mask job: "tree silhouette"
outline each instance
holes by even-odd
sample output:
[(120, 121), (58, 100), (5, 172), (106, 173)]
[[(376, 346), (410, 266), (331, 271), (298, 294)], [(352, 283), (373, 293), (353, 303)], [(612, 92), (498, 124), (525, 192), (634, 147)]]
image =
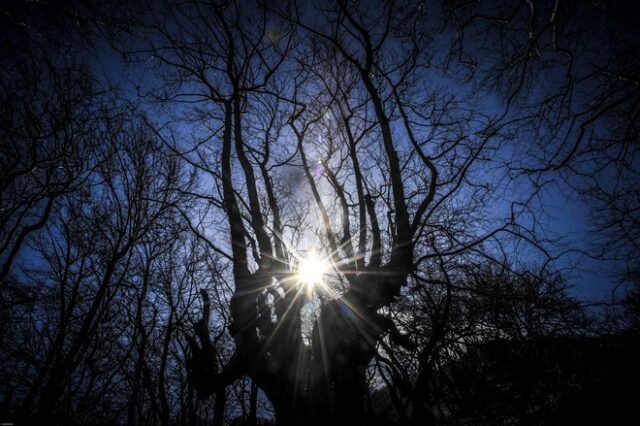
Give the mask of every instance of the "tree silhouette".
[[(503, 407), (505, 424), (529, 409), (536, 422), (552, 421), (551, 404), (574, 396), (570, 391), (545, 399), (544, 394), (565, 385), (553, 379), (553, 368), (571, 372), (572, 381), (591, 366), (585, 358), (562, 363), (569, 344), (587, 347), (610, 341), (626, 358), (627, 342), (615, 337), (589, 340), (596, 324), (571, 293), (556, 261), (568, 253), (561, 239), (547, 233), (546, 199), (559, 183), (597, 208), (595, 221), (606, 240), (592, 257), (633, 260), (635, 204), (638, 98), (633, 29), (610, 30), (611, 24), (629, 24), (617, 8), (559, 2), (361, 2), (235, 1), (140, 2), (128, 8), (113, 2), (45, 6), (61, 25), (48, 32), (39, 13), (9, 12), (11, 46), (38, 46), (8, 59), (2, 68), (0, 282), (3, 354), (2, 409), (22, 422), (162, 424), (257, 424), (272, 413), (277, 424), (428, 424), (485, 421)], [(536, 391), (531, 403), (487, 390), (494, 384)], [(549, 383), (534, 389), (520, 365), (536, 364)], [(623, 304), (632, 313), (635, 292)], [(497, 405), (482, 407), (482, 397)]]

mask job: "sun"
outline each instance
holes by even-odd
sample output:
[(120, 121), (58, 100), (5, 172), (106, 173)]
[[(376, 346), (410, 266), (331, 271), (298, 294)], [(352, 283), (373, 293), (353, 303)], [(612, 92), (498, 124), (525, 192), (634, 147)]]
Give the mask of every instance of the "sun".
[(309, 287), (313, 287), (321, 283), (325, 274), (328, 272), (330, 266), (326, 259), (321, 258), (314, 250), (309, 255), (299, 260), (297, 275), (299, 282), (305, 284)]

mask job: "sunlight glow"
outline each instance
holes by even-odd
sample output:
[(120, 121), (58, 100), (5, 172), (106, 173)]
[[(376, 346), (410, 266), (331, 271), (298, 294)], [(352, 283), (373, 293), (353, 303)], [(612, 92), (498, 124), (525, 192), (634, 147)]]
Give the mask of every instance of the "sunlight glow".
[(321, 283), (325, 274), (327, 273), (330, 267), (329, 263), (326, 259), (320, 258), (314, 250), (308, 256), (300, 259), (299, 262), (297, 276), (299, 281), (305, 284), (309, 287), (315, 286)]

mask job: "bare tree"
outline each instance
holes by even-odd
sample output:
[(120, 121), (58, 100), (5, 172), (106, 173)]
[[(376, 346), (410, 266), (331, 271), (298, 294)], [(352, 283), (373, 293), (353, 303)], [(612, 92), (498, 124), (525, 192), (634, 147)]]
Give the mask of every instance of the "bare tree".
[(480, 73), (485, 83), (502, 91), (509, 106), (508, 114), (520, 128), (519, 133), (533, 142), (516, 150), (508, 165), (514, 175), (540, 189), (563, 182), (576, 195), (591, 208), (592, 227), (587, 254), (595, 258), (615, 261), (603, 267), (617, 269), (623, 281), (632, 282), (638, 250), (638, 192), (635, 184), (638, 178), (638, 125), (640, 92), (637, 77), (637, 14), (627, 13), (632, 4), (622, 1), (610, 5), (552, 1), (539, 3), (521, 1), (508, 6), (490, 2), (481, 2), (471, 7), (448, 6), (446, 12), (459, 28), (455, 53), (476, 67), (482, 61), (488, 72)]
[[(554, 263), (566, 251), (544, 228), (544, 191), (560, 179), (608, 213), (595, 218), (603, 234), (625, 240), (620, 249), (593, 254), (621, 258), (635, 246), (635, 204), (637, 83), (632, 74), (634, 45), (623, 35), (584, 27), (591, 20), (605, 26), (617, 20), (591, 5), (574, 10), (564, 2), (404, 2), (193, 1), (161, 3), (150, 1), (125, 9), (112, 2), (78, 8), (74, 15), (81, 27), (105, 33), (118, 50), (136, 76), (118, 92), (96, 92), (98, 64), (27, 51), (3, 69), (1, 187), (1, 318), (0, 337), (11, 344), (3, 353), (3, 405), (26, 421), (149, 424), (258, 424), (270, 402), (277, 424), (433, 424), (466, 420), (454, 414), (460, 383), (452, 371), (489, 347), (528, 348), (548, 338), (570, 335), (578, 339), (587, 324), (582, 306), (570, 297)], [(114, 54), (101, 77), (109, 78), (119, 64)], [(113, 97), (137, 98), (135, 107)], [(609, 238), (602, 247), (617, 247)]]
[(93, 140), (95, 127), (95, 116), (101, 112), (95, 100), (96, 96), (87, 71), (74, 64), (60, 64), (49, 62), (46, 57), (28, 57), (7, 66), (3, 71), (3, 84), (1, 104), (2, 114), (1, 194), (0, 281), (5, 279), (11, 271), (11, 267), (28, 237), (46, 225), (58, 197), (77, 190), (90, 173), (90, 159), (94, 156), (95, 148)]
[[(218, 367), (215, 347), (206, 330), (207, 312), (196, 326), (197, 343), (193, 340), (189, 368), (202, 397), (215, 392), (222, 399), (225, 387), (242, 375), (249, 375), (273, 402), (279, 423), (288, 424), (310, 419), (362, 423), (367, 390), (366, 369), (375, 356), (378, 343), (385, 334), (409, 350), (415, 346), (381, 310), (390, 306), (401, 294), (412, 272), (435, 259), (467, 252), (505, 232), (521, 232), (515, 221), (488, 230), (456, 233), (454, 229), (432, 225), (463, 189), (476, 190), (478, 206), (486, 200), (486, 183), (472, 180), (474, 166), (501, 145), (501, 117), (470, 113), (456, 96), (433, 96), (424, 101), (416, 84), (431, 58), (421, 45), (429, 36), (418, 31), (415, 15), (420, 5), (388, 5), (366, 12), (342, 1), (317, 11), (266, 10), (258, 5), (232, 3), (221, 5), (195, 3), (185, 8), (169, 9), (172, 25), (166, 25), (166, 18), (154, 17), (147, 51), (171, 72), (159, 100), (196, 104), (197, 121), (207, 130), (195, 149), (167, 140), (193, 166), (215, 180), (221, 196), (200, 195), (220, 208), (226, 217), (235, 288), (230, 301), (232, 320), (229, 330), (235, 341), (235, 353), (227, 364)], [(290, 261), (298, 256), (297, 250), (283, 243), (293, 235), (286, 231), (286, 200), (276, 197), (274, 171), (277, 166), (303, 175), (320, 225), (307, 221), (292, 228), (307, 238), (318, 229), (321, 238), (311, 244), (323, 244), (337, 281), (326, 286), (327, 294), (315, 295), (313, 330), (305, 343), (303, 321), (307, 299)], [(437, 241), (438, 251), (430, 251), (427, 241)], [(329, 208), (327, 200), (336, 197), (338, 208)], [(294, 149), (286, 149), (287, 140), (294, 140)], [(207, 140), (216, 141), (214, 150), (207, 146)]]

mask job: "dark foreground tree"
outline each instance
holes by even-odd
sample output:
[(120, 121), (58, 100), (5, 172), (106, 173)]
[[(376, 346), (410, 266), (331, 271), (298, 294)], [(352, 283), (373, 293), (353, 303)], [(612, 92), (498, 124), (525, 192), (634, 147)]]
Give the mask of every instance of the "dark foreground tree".
[[(442, 282), (451, 291), (454, 272), (450, 265), (477, 257), (502, 264), (505, 235), (539, 248), (545, 257), (554, 257), (539, 244), (528, 211), (533, 205), (530, 197), (545, 184), (539, 179), (522, 186), (522, 194), (502, 206), (493, 189), (506, 190), (497, 177), (508, 171), (515, 182), (568, 164), (585, 137), (586, 128), (617, 107), (631, 107), (629, 95), (586, 111), (558, 101), (575, 76), (548, 85), (536, 69), (548, 76), (571, 67), (572, 54), (594, 54), (577, 40), (572, 53), (555, 38), (572, 35), (595, 10), (588, 10), (575, 23), (556, 5), (504, 8), (496, 4), (486, 5), (487, 16), (473, 9), (428, 8), (422, 3), (381, 3), (374, 6), (338, 1), (323, 5), (238, 3), (182, 4), (153, 15), (142, 51), (169, 73), (155, 99), (197, 105), (191, 117), (180, 118), (199, 127), (197, 143), (167, 142), (191, 164), (216, 182), (219, 195), (200, 195), (219, 206), (226, 220), (234, 287), (229, 302), (235, 351), (226, 363), (220, 364), (207, 330), (208, 310), (196, 327), (199, 343), (191, 340), (190, 374), (201, 396), (216, 393), (218, 414), (224, 407), (224, 389), (241, 376), (250, 376), (274, 405), (278, 424), (319, 423), (362, 424), (366, 420), (367, 368), (383, 345), (393, 344), (414, 352), (416, 343), (399, 329), (393, 303), (405, 295), (407, 284)], [(444, 311), (426, 343), (415, 354), (417, 379), (409, 384), (413, 423), (435, 420), (426, 397), (432, 370), (430, 360), (446, 335), (450, 296), (444, 296)], [(308, 290), (297, 266), (304, 249), (318, 250), (331, 271), (322, 285)], [(558, 148), (549, 157), (547, 146), (513, 163), (503, 156), (520, 150), (515, 143), (536, 136)], [(473, 39), (471, 55), (460, 36), (471, 29), (486, 37), (486, 43), (514, 42), (483, 61), (478, 56), (491, 46)], [(482, 84), (494, 84), (505, 96), (490, 103), (483, 97), (493, 93)], [(579, 90), (578, 103), (591, 102), (602, 93)], [(462, 32), (438, 31), (450, 18)], [(486, 20), (500, 28), (484, 26), (474, 29), (473, 20)], [(302, 216), (292, 203), (303, 203), (309, 214)], [(542, 155), (550, 165), (537, 166)], [(569, 128), (560, 120), (569, 113)], [(552, 29), (538, 24), (546, 18)], [(456, 53), (461, 61), (452, 66)]]
[[(555, 387), (553, 370), (571, 370), (559, 357), (573, 344), (587, 348), (609, 340), (581, 340), (592, 325), (553, 267), (564, 247), (545, 232), (544, 200), (549, 187), (562, 178), (574, 191), (612, 209), (599, 223), (614, 236), (635, 220), (635, 204), (622, 199), (635, 190), (621, 183), (636, 172), (638, 87), (633, 75), (634, 39), (607, 29), (624, 18), (597, 5), (580, 6), (559, 2), (354, 2), (339, 0), (328, 2), (197, 1), (140, 3), (123, 9), (117, 2), (62, 10), (83, 26), (91, 21), (128, 61), (135, 81), (122, 81), (119, 100), (107, 103), (92, 75), (119, 76), (117, 56), (68, 63), (42, 50), (42, 64), (27, 52), (3, 68), (2, 129), (2, 272), (3, 408), (23, 422), (161, 424), (256, 423), (268, 400), (278, 424), (426, 424), (487, 421), (506, 404), (502, 423), (518, 418), (553, 421), (543, 395)], [(536, 387), (536, 402), (486, 394), (490, 386), (513, 386), (525, 394), (530, 384), (508, 368), (507, 357), (516, 365), (539, 362), (549, 386)], [(636, 233), (624, 231), (626, 245), (634, 247)], [(537, 411), (531, 417), (519, 416), (521, 410)], [(497, 405), (482, 407), (485, 396)], [(526, 357), (532, 347), (543, 355)], [(468, 382), (479, 392), (464, 391)], [(24, 99), (15, 109), (12, 98)]]

